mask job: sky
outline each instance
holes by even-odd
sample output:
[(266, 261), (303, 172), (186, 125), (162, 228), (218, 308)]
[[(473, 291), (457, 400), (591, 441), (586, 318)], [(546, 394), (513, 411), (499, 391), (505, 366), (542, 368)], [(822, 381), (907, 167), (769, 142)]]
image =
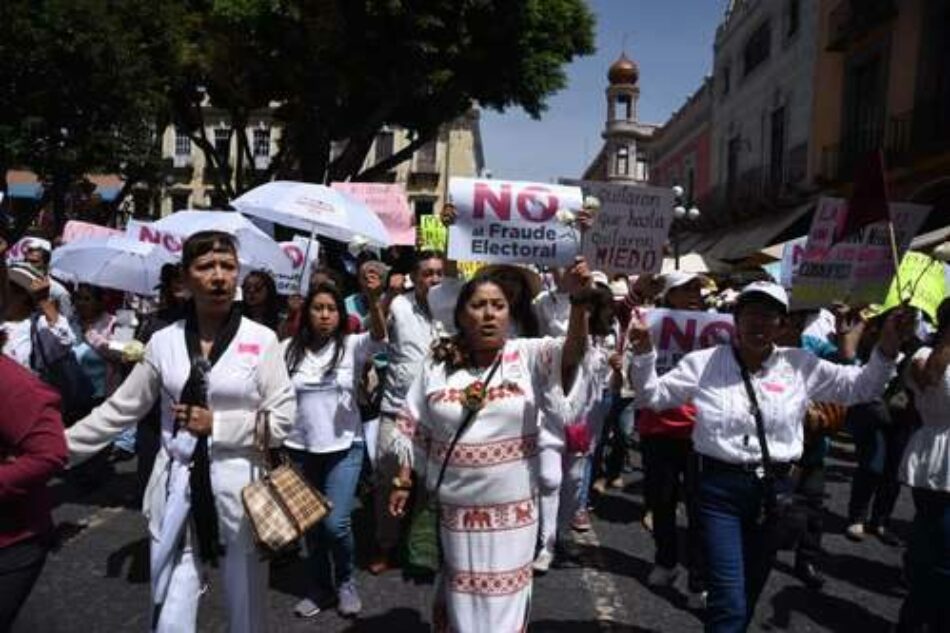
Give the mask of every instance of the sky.
[(539, 120), (533, 120), (520, 109), (510, 109), (504, 113), (484, 110), (481, 118), (486, 167), (496, 179), (550, 182), (560, 177), (579, 178), (601, 147), (606, 115), (607, 70), (622, 52), (625, 38), (627, 55), (636, 61), (640, 69), (639, 120), (648, 123), (663, 123), (701, 84), (703, 77), (711, 73), (714, 35), (724, 10), (726, 0), (587, 0), (596, 17), (596, 54), (578, 59), (566, 67), (567, 87), (549, 98), (548, 107)]

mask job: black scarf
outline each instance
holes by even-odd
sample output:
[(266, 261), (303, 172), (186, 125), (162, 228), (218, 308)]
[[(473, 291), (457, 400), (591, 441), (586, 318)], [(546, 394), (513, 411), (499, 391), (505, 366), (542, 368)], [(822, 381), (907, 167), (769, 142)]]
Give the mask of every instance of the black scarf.
[[(190, 375), (182, 389), (179, 403), (208, 408), (208, 373), (228, 348), (236, 335), (241, 322), (241, 310), (233, 306), (224, 326), (217, 332), (207, 360), (202, 356), (195, 308), (192, 302), (186, 310), (185, 331), (185, 340), (191, 363)], [(214, 494), (211, 483), (207, 436), (200, 436), (197, 441), (193, 456), (190, 475), (191, 511), (196, 530), (199, 556), (202, 561), (216, 565), (218, 557), (222, 552)]]

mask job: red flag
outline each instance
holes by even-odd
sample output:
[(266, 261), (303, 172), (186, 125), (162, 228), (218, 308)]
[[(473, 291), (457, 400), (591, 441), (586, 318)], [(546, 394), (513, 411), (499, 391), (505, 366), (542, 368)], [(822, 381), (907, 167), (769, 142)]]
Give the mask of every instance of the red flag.
[(884, 169), (883, 151), (877, 149), (863, 157), (856, 166), (852, 196), (849, 200), (844, 222), (838, 227), (833, 244), (842, 241), (866, 225), (883, 220), (890, 220)]

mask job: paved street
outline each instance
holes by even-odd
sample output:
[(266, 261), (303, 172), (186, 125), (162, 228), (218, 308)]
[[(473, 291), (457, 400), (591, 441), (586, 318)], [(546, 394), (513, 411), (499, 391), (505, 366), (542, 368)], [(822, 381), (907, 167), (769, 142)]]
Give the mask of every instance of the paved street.
[[(123, 507), (134, 486), (134, 467), (124, 463), (109, 484), (90, 494), (79, 495), (71, 485), (56, 483), (59, 502), (55, 515), (65, 544), (50, 558), (16, 628), (16, 633), (147, 631), (148, 575), (144, 521), (136, 510)], [(680, 579), (675, 590), (654, 591), (644, 585), (652, 562), (652, 542), (639, 523), (642, 505), (639, 471), (627, 475), (629, 482), (624, 490), (610, 494), (599, 503), (594, 531), (584, 536), (579, 549), (586, 564), (583, 568), (557, 569), (534, 583), (533, 630), (546, 632), (643, 631), (700, 631), (700, 618), (686, 609), (685, 579)], [(809, 591), (790, 575), (790, 556), (784, 553), (756, 613), (755, 630), (884, 632), (896, 619), (902, 595), (899, 566), (901, 550), (888, 547), (873, 539), (855, 545), (841, 536), (852, 468), (848, 443), (836, 443), (829, 469), (829, 502), (826, 573), (829, 580), (822, 594)], [(395, 571), (378, 578), (361, 571), (358, 576), (365, 610), (361, 618), (351, 623), (328, 611), (307, 622), (295, 619), (291, 613), (300, 585), (300, 563), (293, 561), (274, 567), (271, 582), (271, 631), (383, 631), (387, 633), (423, 631), (427, 628), (431, 584), (412, 584)], [(200, 618), (203, 631), (224, 631), (218, 584), (212, 575), (210, 599), (204, 601)], [(906, 535), (912, 510), (908, 493), (903, 492), (894, 521), (897, 534)], [(363, 511), (356, 511), (357, 525), (365, 524)], [(367, 551), (366, 537), (361, 534), (361, 551)]]

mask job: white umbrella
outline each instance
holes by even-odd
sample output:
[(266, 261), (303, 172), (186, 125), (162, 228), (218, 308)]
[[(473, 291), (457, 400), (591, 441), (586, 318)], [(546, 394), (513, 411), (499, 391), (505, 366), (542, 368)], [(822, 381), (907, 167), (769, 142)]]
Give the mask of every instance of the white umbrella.
[[(240, 213), (225, 211), (205, 211), (183, 210), (172, 214), (145, 226), (154, 233), (171, 235), (183, 242), (187, 238), (198, 232), (212, 230), (224, 232), (235, 237), (238, 243), (238, 254), (244, 274), (253, 270), (266, 270), (275, 275), (292, 274), (292, 263), (278, 243)], [(141, 240), (141, 224), (129, 229), (139, 229), (130, 236)]]
[(137, 241), (124, 236), (107, 236), (80, 239), (53, 250), (50, 266), (52, 272), (74, 281), (142, 295), (154, 295), (160, 280), (161, 266), (175, 260), (174, 256), (149, 244)]
[(370, 245), (381, 247), (389, 245), (391, 240), (383, 223), (368, 206), (343, 193), (322, 185), (289, 181), (277, 181), (262, 185), (250, 190), (230, 203), (243, 214), (341, 241), (350, 242), (359, 238), (365, 239)]

